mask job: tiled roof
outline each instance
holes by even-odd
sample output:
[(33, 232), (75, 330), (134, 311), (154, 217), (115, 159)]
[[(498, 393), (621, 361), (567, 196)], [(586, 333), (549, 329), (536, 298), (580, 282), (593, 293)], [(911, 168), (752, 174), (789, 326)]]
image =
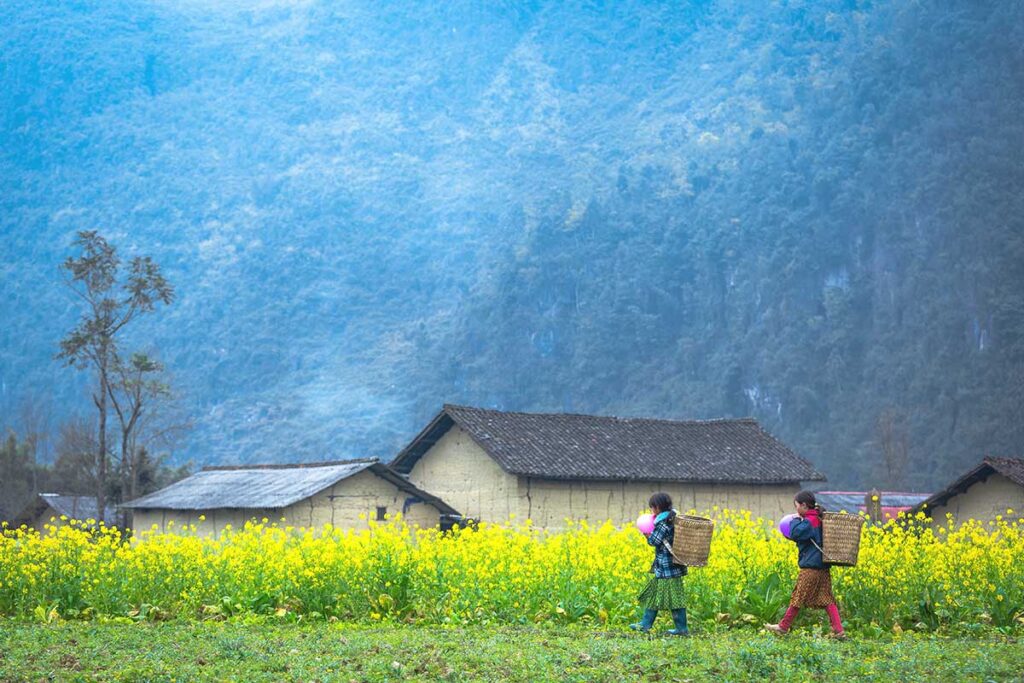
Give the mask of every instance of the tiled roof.
[(1000, 457), (986, 457), (976, 466), (944, 489), (936, 493), (915, 508), (926, 512), (930, 508), (943, 505), (951, 498), (964, 492), (975, 483), (988, 477), (995, 473), (1001, 474), (1020, 486), (1024, 486), (1024, 459)]
[(220, 509), (280, 509), (306, 499), (343, 480), (365, 470), (369, 470), (416, 497), (437, 507), (441, 512), (453, 514), (457, 512), (435, 497), (417, 488), (373, 458), (356, 460), (294, 465), (264, 465), (221, 467), (208, 467), (189, 477), (156, 492), (122, 505), (126, 508), (141, 509), (203, 510)]
[(764, 430), (752, 419), (685, 421), (564, 414), (538, 414), (495, 411), (447, 404), (439, 415), (390, 463), (395, 470), (408, 474), (417, 460), (455, 424), (466, 431), (504, 470), (512, 474), (537, 478), (744, 483), (792, 483), (825, 479), (814, 467)]
[(989, 457), (982, 462), (1020, 486), (1024, 486), (1024, 459), (1019, 458)]

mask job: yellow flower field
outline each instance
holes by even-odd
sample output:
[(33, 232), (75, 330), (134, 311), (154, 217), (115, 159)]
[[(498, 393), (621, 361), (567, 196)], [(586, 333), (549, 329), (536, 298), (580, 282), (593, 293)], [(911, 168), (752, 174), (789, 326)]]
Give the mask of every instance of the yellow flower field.
[[(80, 524), (59, 527), (43, 538), (30, 530), (5, 530), (0, 538), (0, 614), (45, 620), (99, 617), (220, 619), (239, 614), (265, 614), (285, 618), (440, 623), (584, 623), (622, 625), (636, 617), (636, 594), (645, 582), (653, 553), (635, 528), (573, 523), (565, 532), (547, 533), (525, 524), (491, 525), (442, 534), (435, 529), (413, 529), (398, 519), (357, 532), (334, 529), (294, 529), (281, 524), (252, 523), (214, 539), (184, 534), (144, 534), (136, 543), (123, 543), (115, 530), (88, 531)], [(859, 567), (832, 569), (835, 589), (846, 623), (862, 627), (935, 629), (947, 625), (985, 624), (1007, 629), (1024, 629), (1024, 523), (1009, 510), (1006, 518), (990, 525), (972, 522), (934, 532), (913, 519), (864, 528)], [(726, 511), (719, 514), (708, 567), (691, 570), (685, 581), (692, 618), (742, 626), (775, 619), (786, 603), (797, 572), (795, 544), (783, 538), (769, 522)]]

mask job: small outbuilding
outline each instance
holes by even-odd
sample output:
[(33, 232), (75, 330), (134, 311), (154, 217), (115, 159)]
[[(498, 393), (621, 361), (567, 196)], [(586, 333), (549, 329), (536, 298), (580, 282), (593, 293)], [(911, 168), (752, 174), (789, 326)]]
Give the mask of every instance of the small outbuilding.
[(95, 497), (70, 494), (40, 493), (12, 521), (12, 526), (16, 528), (22, 525), (36, 529), (42, 536), (47, 534), (46, 526), (64, 526), (71, 520), (77, 520), (84, 523), (92, 520), (92, 524), (102, 521), (107, 525), (115, 525), (115, 510), (113, 506), (105, 506), (106, 510), (102, 518), (98, 516), (97, 502)]
[(927, 499), (932, 494), (926, 493), (896, 492), (888, 491), (816, 491), (815, 495), (817, 503), (830, 511), (854, 513), (863, 512), (871, 515), (874, 520), (885, 521), (897, 518), (900, 513), (909, 513), (918, 505)]
[(660, 489), (671, 494), (678, 509), (711, 510), (716, 507), (749, 510), (755, 515), (774, 518), (792, 510), (792, 498), (805, 482), (825, 480), (821, 473), (751, 419), (681, 421), (568, 414), (539, 414), (497, 411), (448, 404), (393, 460), (390, 467), (407, 476), (411, 483), (444, 499), (468, 517), (500, 523), (514, 516), (520, 520), (531, 519), (536, 526), (550, 528), (564, 527), (566, 519), (624, 523), (646, 509), (649, 496)]
[(956, 522), (963, 522), (972, 519), (982, 521), (992, 521), (998, 516), (1007, 516), (1007, 510), (1011, 510), (1019, 516), (1024, 509), (1024, 458), (986, 457), (976, 466), (944, 489), (931, 496), (915, 508), (914, 512), (922, 511), (932, 519), (934, 526), (944, 526), (950, 513)]
[(210, 467), (163, 489), (123, 505), (133, 512), (133, 529), (140, 534), (150, 530), (171, 531), (193, 524), (199, 534), (219, 534), (228, 525), (238, 530), (249, 520), (262, 518), (296, 527), (320, 527), (328, 523), (339, 528), (366, 528), (370, 521), (401, 513), (408, 523), (428, 527), (438, 526), (443, 515), (457, 516), (457, 511), (438, 498), (416, 487), (374, 458), (356, 460), (303, 464), (233, 466)]

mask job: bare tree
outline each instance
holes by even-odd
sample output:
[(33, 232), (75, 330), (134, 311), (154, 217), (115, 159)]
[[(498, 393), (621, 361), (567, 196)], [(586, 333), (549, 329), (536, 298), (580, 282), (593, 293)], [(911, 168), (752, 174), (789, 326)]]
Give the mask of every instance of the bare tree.
[(164, 365), (145, 353), (134, 353), (129, 361), (125, 362), (119, 357), (115, 357), (111, 382), (109, 386), (109, 396), (120, 426), (120, 450), (119, 469), (122, 500), (132, 500), (138, 496), (140, 470), (144, 467), (159, 468), (161, 458), (151, 456), (154, 448), (173, 446), (179, 436), (191, 426), (187, 420), (182, 419), (176, 408), (169, 384), (163, 375)]
[(887, 408), (879, 416), (876, 422), (877, 437), (888, 486), (896, 488), (902, 486), (904, 482), (909, 463), (909, 446), (905, 415), (891, 408)]
[(22, 397), (18, 407), (18, 421), (23, 440), (28, 447), (31, 461), (33, 494), (40, 494), (38, 474), (40, 467), (40, 460), (45, 463), (51, 462), (51, 438), (52, 404), (32, 392)]
[(57, 358), (79, 369), (92, 368), (96, 373), (98, 386), (91, 395), (98, 412), (97, 442), (95, 451), (97, 508), (104, 511), (106, 500), (108, 451), (107, 434), (108, 400), (110, 394), (111, 374), (117, 353), (117, 335), (139, 315), (153, 311), (157, 303), (170, 304), (173, 299), (173, 288), (163, 277), (157, 264), (149, 257), (136, 257), (131, 260), (121, 283), (121, 264), (115, 248), (95, 231), (81, 231), (74, 242), (81, 251), (79, 258), (70, 257), (62, 264), (69, 289), (85, 304), (86, 311), (76, 327), (62, 340)]
[(167, 454), (178, 446), (187, 433), (192, 429), (193, 424), (186, 414), (173, 393), (150, 397), (150, 409), (144, 412), (138, 422), (131, 447), (134, 463), (130, 493), (132, 499), (156, 489), (146, 488), (147, 482), (142, 480), (147, 474), (147, 466), (151, 471), (152, 482), (162, 482), (169, 478), (174, 481), (181, 478), (181, 472), (188, 472), (188, 468), (169, 468), (164, 465)]
[(14, 431), (6, 430), (0, 437), (0, 519), (7, 519), (17, 513), (35, 493), (32, 489), (32, 465), (29, 446), (24, 442), (19, 443)]
[(113, 378), (108, 387), (109, 395), (120, 425), (120, 456), (119, 465), (122, 500), (134, 499), (137, 478), (136, 467), (136, 433), (140, 420), (149, 407), (150, 399), (157, 400), (160, 396), (169, 394), (169, 387), (159, 379), (159, 373), (164, 369), (160, 363), (143, 353), (134, 353), (127, 363), (115, 355), (113, 367)]
[(83, 417), (75, 417), (61, 424), (56, 447), (56, 458), (53, 468), (53, 476), (60, 488), (59, 493), (87, 494), (97, 489), (96, 460), (95, 456), (97, 445), (95, 425)]

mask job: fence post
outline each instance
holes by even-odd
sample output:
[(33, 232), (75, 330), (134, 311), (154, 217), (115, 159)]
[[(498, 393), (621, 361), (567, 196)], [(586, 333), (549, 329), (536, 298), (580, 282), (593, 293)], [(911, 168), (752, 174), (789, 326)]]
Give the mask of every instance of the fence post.
[(865, 495), (865, 509), (870, 518), (872, 523), (882, 523), (882, 507), (881, 492), (876, 489), (873, 489)]

